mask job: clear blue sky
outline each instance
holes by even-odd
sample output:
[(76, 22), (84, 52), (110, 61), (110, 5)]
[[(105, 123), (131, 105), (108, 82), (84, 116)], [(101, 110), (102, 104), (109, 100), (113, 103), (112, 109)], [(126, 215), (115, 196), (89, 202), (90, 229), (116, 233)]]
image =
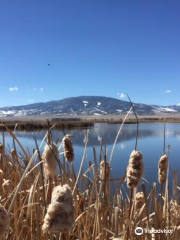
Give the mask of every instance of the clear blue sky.
[(126, 100), (123, 93), (128, 93), (134, 102), (167, 105), (180, 103), (180, 0), (75, 0), (5, 0), (0, 0), (0, 106), (27, 104), (33, 102), (43, 102), (51, 100), (59, 100), (67, 97), (85, 95), (92, 95), (109, 96)]

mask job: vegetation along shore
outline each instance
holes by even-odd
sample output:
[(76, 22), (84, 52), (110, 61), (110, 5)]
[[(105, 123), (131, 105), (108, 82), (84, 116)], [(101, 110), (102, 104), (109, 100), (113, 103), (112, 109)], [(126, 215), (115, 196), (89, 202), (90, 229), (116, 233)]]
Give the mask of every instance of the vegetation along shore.
[[(37, 130), (47, 129), (50, 125), (50, 127), (54, 125), (54, 129), (60, 129), (83, 128), (87, 128), (92, 126), (96, 123), (120, 124), (122, 123), (125, 116), (123, 115), (108, 115), (106, 116), (81, 116), (77, 117), (71, 116), (65, 116), (59, 117), (55, 116), (49, 117), (35, 116), (32, 121), (32, 117), (9, 118), (9, 117), (1, 119), (1, 123), (6, 125), (9, 129), (13, 130), (16, 127), (17, 130), (24, 130), (28, 131)], [(139, 116), (139, 122), (142, 123), (180, 123), (180, 116), (178, 115), (168, 116), (170, 115), (163, 115), (159, 116), (155, 115), (156, 116)], [(136, 120), (130, 114), (128, 118), (125, 122), (125, 124), (136, 124)], [(3, 126), (1, 124), (0, 126), (0, 130), (5, 130)]]

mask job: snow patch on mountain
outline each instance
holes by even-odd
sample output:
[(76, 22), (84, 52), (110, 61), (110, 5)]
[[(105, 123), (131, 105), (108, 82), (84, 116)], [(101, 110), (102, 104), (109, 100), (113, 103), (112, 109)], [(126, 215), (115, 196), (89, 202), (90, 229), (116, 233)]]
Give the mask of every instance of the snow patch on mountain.
[(154, 107), (156, 111), (165, 112), (177, 112), (177, 111), (171, 108), (167, 107)]
[(95, 110), (105, 114), (107, 114), (107, 112), (102, 110), (98, 108), (95, 108)]
[(14, 115), (16, 111), (12, 111), (8, 110), (7, 111), (3, 110), (4, 111), (0, 111), (0, 114), (8, 116), (9, 115)]

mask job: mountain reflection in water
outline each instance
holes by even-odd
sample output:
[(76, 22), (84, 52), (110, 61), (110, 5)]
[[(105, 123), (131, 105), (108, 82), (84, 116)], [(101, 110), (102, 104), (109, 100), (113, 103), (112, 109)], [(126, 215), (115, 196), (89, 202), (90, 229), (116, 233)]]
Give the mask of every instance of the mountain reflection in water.
[[(138, 150), (142, 151), (144, 158), (144, 167), (145, 165), (144, 177), (151, 183), (158, 180), (158, 161), (162, 154), (164, 141), (164, 124), (139, 124), (138, 145)], [(123, 126), (123, 128), (117, 142), (114, 153), (111, 166), (113, 178), (117, 178), (122, 177), (128, 164), (130, 154), (134, 148), (136, 135), (136, 124), (128, 124)], [(89, 129), (89, 135), (87, 151), (83, 167), (84, 170), (88, 168), (89, 161), (94, 162), (94, 157), (92, 147), (95, 147), (97, 155), (98, 160), (100, 146), (99, 148), (100, 139), (103, 138), (103, 146), (106, 146), (108, 153), (107, 160), (108, 162), (112, 148), (112, 147), (120, 126), (119, 124), (96, 124)], [(166, 154), (168, 154), (168, 145), (171, 145), (171, 150), (169, 162), (170, 164), (170, 169), (174, 170), (179, 169), (180, 149), (180, 124), (166, 124)], [(84, 141), (86, 129), (81, 129), (77, 129), (65, 130), (65, 133), (69, 133), (74, 136), (72, 140), (74, 145), (75, 159), (73, 163), (76, 172), (78, 171), (84, 148)], [(28, 148), (31, 153), (35, 145), (32, 132), (20, 132), (20, 131), (15, 134), (26, 150)], [(53, 130), (52, 135), (55, 142), (59, 139), (59, 145), (64, 135), (63, 131), (57, 130)], [(5, 135), (6, 147), (8, 151), (13, 147), (12, 137), (6, 132)], [(35, 134), (39, 145), (47, 132), (45, 131), (36, 131)], [(18, 146), (17, 142), (16, 145), (17, 149), (22, 152)], [(172, 179), (172, 171), (170, 171), (170, 179)], [(2, 133), (0, 136), (0, 142), (2, 142)], [(62, 161), (62, 154), (60, 157)]]
[[(102, 138), (104, 146), (105, 145), (109, 145), (113, 144), (117, 134), (120, 127), (120, 125), (118, 124), (95, 124), (93, 128), (92, 126), (89, 131), (88, 146), (99, 146), (99, 142)], [(161, 124), (140, 124), (139, 127), (138, 139), (160, 136), (163, 137), (163, 125)], [(124, 142), (130, 140), (135, 139), (136, 135), (136, 124), (125, 124), (122, 130), (117, 142), (121, 142), (122, 141)], [(73, 136), (73, 144), (77, 146), (84, 146), (84, 141), (86, 129), (85, 129), (77, 128), (79, 129), (75, 129), (65, 130), (65, 133), (72, 134)], [(19, 131), (15, 135), (20, 139), (33, 139), (33, 132)], [(55, 142), (57, 139), (62, 140), (62, 139), (64, 135), (63, 131), (59, 130), (53, 130), (52, 135)], [(180, 130), (179, 130), (175, 132), (173, 128), (171, 128), (166, 130), (166, 135), (173, 135), (176, 137), (180, 136)], [(42, 131), (35, 131), (35, 133), (37, 140), (41, 141), (47, 132), (44, 130)]]

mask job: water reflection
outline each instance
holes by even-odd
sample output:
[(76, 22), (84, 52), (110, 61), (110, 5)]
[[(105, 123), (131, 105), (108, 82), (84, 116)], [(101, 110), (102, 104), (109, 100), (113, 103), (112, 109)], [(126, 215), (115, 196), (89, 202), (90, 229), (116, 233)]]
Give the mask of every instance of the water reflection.
[[(144, 165), (145, 167), (144, 176), (150, 183), (158, 181), (158, 162), (163, 150), (163, 146), (164, 124), (140, 124), (139, 129), (138, 150), (142, 151), (144, 156)], [(123, 125), (123, 129), (119, 137), (114, 153), (111, 166), (113, 178), (117, 178), (122, 177), (128, 164), (130, 154), (134, 148), (136, 133), (136, 125), (133, 124)], [(99, 140), (103, 138), (103, 145), (106, 145), (108, 152), (107, 161), (109, 158), (115, 138), (119, 129), (120, 125), (100, 124), (96, 124), (94, 127), (90, 128), (89, 135), (89, 140), (85, 159), (83, 167), (85, 171), (88, 167), (89, 161), (94, 162), (94, 157), (92, 149), (92, 145), (96, 147), (97, 159), (99, 159)], [(171, 144), (171, 150), (169, 162), (170, 164), (170, 169), (179, 169), (180, 149), (180, 124), (166, 124), (166, 152), (167, 154), (168, 145)], [(70, 133), (74, 136), (73, 141), (74, 145), (75, 159), (73, 163), (76, 172), (78, 171), (84, 148), (84, 140), (86, 129), (73, 129), (65, 133)], [(26, 150), (28, 146), (28, 151), (32, 152), (32, 149), (35, 148), (35, 143), (33, 137), (33, 133), (29, 132), (18, 132), (15, 134)], [(5, 138), (7, 150), (13, 147), (12, 137), (7, 132)], [(46, 131), (38, 131), (35, 132), (37, 139), (39, 145), (46, 133)], [(58, 139), (62, 140), (63, 132), (55, 130), (53, 133), (53, 140), (55, 141)], [(172, 188), (172, 171), (170, 171), (170, 188)], [(2, 142), (2, 133), (0, 136), (0, 142)], [(18, 151), (20, 151), (20, 149), (16, 143)]]
[[(88, 146), (99, 146), (99, 142), (102, 137), (103, 145), (111, 145), (113, 144), (119, 129), (121, 125), (113, 124), (95, 124), (95, 126), (90, 128), (89, 135)], [(138, 133), (139, 140), (141, 139), (161, 137), (163, 138), (163, 128), (164, 130), (163, 124), (140, 124), (139, 129), (139, 135)], [(123, 126), (123, 128), (119, 137), (117, 143), (126, 142), (130, 140), (135, 140), (136, 134), (136, 124), (128, 124)], [(74, 129), (70, 130), (66, 130), (66, 133), (69, 133), (73, 135), (73, 144), (80, 147), (84, 146), (84, 141), (86, 129)], [(166, 128), (166, 137), (174, 137), (180, 139), (180, 124), (168, 124)], [(33, 140), (33, 132), (20, 132), (20, 131), (15, 134), (19, 139), (26, 142)], [(63, 131), (57, 130), (52, 131), (54, 141), (60, 140), (61, 141), (64, 135)], [(42, 140), (46, 133), (46, 131), (37, 131), (35, 132), (37, 140), (40, 141)], [(121, 150), (125, 148), (125, 145), (122, 143), (120, 146)]]

